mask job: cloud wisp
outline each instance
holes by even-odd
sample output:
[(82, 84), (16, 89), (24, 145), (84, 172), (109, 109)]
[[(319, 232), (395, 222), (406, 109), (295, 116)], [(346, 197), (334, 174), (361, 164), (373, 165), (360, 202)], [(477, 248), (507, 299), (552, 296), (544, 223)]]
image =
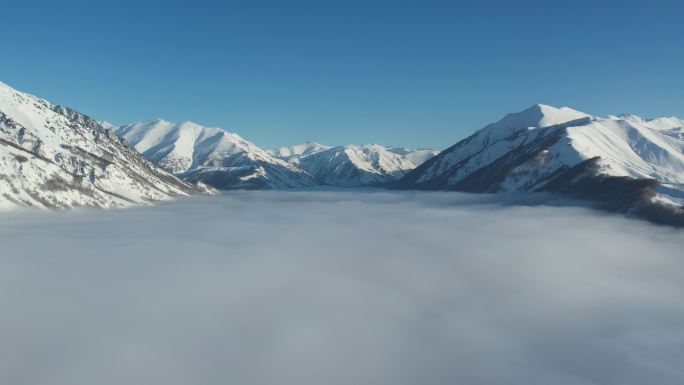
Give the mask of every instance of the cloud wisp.
[(65, 385), (93, 383), (104, 385), (269, 384), (555, 384), (684, 384), (684, 232), (565, 205), (544, 195), (538, 201), (508, 202), (499, 197), (452, 193), (284, 192), (234, 192), (211, 198), (194, 198), (154, 207), (120, 210), (55, 213), (3, 212), (0, 237), (0, 383)]

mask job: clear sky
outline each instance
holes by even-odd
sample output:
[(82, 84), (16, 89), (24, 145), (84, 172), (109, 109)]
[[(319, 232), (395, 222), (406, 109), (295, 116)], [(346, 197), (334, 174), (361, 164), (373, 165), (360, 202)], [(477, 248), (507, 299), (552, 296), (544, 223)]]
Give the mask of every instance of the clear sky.
[(204, 125), (224, 127), (266, 148), (312, 140), (327, 144), (365, 143), (444, 148), (508, 112), (519, 111), (535, 103), (568, 106), (598, 115), (630, 112), (645, 116), (684, 115), (684, 1), (409, 1), (395, 0), (297, 1), (66, 1), (4, 1), (0, 18), (0, 81), (101, 119), (122, 123), (159, 117), (175, 121), (190, 120)]

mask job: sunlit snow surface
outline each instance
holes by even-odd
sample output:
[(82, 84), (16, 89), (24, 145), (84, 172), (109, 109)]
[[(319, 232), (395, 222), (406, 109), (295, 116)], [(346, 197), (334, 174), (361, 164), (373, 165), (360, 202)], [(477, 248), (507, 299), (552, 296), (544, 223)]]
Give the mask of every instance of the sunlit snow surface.
[(119, 210), (48, 213), (23, 210), (0, 214), (0, 382), (4, 385), (33, 384), (163, 385), (212, 384), (525, 384), (684, 384), (684, 231), (567, 206), (547, 196), (511, 198), (450, 193), (278, 192), (235, 192), (216, 197), (191, 198), (157, 206)]

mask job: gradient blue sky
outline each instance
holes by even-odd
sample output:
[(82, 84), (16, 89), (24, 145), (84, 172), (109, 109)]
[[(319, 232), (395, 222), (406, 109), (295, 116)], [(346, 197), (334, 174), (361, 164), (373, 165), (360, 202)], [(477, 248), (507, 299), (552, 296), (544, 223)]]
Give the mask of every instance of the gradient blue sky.
[(0, 40), (0, 81), (84, 112), (96, 118), (121, 123), (159, 117), (176, 121), (189, 120), (234, 131), (265, 148), (313, 140), (328, 144), (365, 143), (444, 148), (508, 112), (518, 111), (538, 102), (559, 106), (566, 105), (594, 114), (631, 112), (645, 116), (684, 115), (684, 1), (641, 1), (283, 1), (122, 1), (110, 2), (72, 1), (3, 1)]

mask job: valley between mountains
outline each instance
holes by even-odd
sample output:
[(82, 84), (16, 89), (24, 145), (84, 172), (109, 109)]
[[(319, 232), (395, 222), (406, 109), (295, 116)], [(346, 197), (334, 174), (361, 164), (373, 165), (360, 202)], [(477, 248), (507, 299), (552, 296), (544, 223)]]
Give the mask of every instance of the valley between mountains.
[(43, 208), (100, 207), (120, 207), (140, 205), (196, 194), (211, 194), (218, 190), (380, 188), (400, 190), (430, 190), (481, 193), (557, 193), (591, 202), (598, 208), (677, 226), (684, 226), (684, 120), (673, 117), (648, 119), (633, 115), (596, 116), (566, 107), (560, 108), (538, 104), (518, 113), (511, 113), (454, 144), (445, 143), (445, 150), (394, 147), (375, 144), (331, 146), (312, 142), (269, 150), (263, 149), (236, 134), (217, 127), (206, 127), (190, 122), (177, 123), (159, 119), (117, 126), (95, 120), (79, 112), (22, 92), (0, 82), (0, 208), (26, 206)]

